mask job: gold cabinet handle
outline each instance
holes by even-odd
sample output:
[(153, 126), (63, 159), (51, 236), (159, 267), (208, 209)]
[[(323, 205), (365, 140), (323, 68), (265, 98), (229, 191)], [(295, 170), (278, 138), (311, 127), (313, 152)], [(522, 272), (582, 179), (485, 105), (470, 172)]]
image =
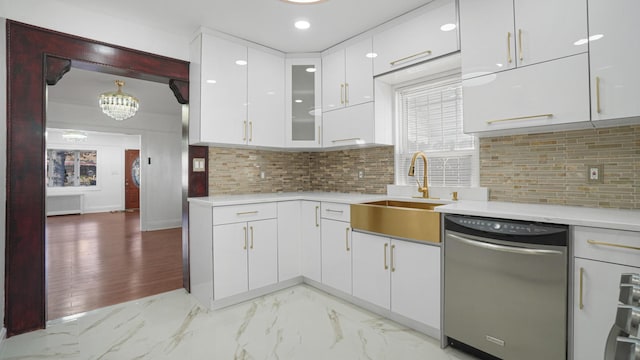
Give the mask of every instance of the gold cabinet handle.
[(341, 214), (345, 211), (341, 210), (328, 209), (330, 208), (326, 209), (327, 212), (337, 213)]
[(431, 50), (427, 50), (422, 52), (407, 56), (408, 57), (401, 58), (390, 62), (391, 67), (392, 66), (394, 66), (398, 63), (405, 61), (410, 60), (414, 58), (423, 56), (427, 56), (431, 55), (432, 51)]
[(346, 230), (345, 242), (346, 246), (346, 250), (347, 252), (350, 251), (349, 242), (349, 234), (350, 228), (347, 227)]
[(522, 29), (519, 29), (518, 36), (518, 41), (519, 57), (520, 61), (523, 61), (523, 57), (522, 42)]
[(508, 32), (507, 37), (507, 49), (508, 59), (508, 63), (512, 63), (511, 48), (511, 32)]
[(387, 253), (388, 243), (385, 243), (384, 246), (384, 269), (387, 270), (388, 270), (387, 259)]
[(631, 246), (629, 245), (625, 245), (613, 243), (604, 242), (593, 240), (587, 240), (588, 243), (592, 245), (596, 245), (607, 246), (611, 247), (627, 249), (640, 251), (640, 247)]
[(249, 211), (247, 212), (237, 212), (236, 214), (237, 216), (248, 215), (258, 214), (258, 211)]
[(580, 269), (579, 288), (579, 308), (581, 311), (584, 307), (583, 298), (583, 284), (584, 268), (581, 267)]
[(596, 76), (596, 99), (597, 113), (601, 113), (601, 109), (600, 92), (600, 77), (598, 76)]
[(322, 127), (318, 126), (318, 132), (317, 136), (318, 140), (318, 144), (321, 145), (321, 128)]
[(543, 114), (527, 116), (515, 117), (511, 118), (499, 119), (489, 120), (485, 122), (490, 125), (491, 124), (501, 122), (515, 121), (522, 120), (526, 120), (545, 117), (551, 118), (554, 115), (550, 113), (548, 114)]
[(255, 248), (254, 247), (254, 230), (253, 226), (250, 226), (251, 239), (250, 248), (251, 249)]
[(340, 139), (332, 140), (332, 143), (342, 142), (355, 141), (361, 140), (361, 138), (349, 138), (345, 139)]
[(252, 142), (253, 130), (252, 121), (250, 121), (249, 124), (249, 142)]
[(391, 259), (391, 271), (394, 272), (395, 272), (395, 262), (394, 257), (395, 257), (394, 253), (395, 245), (391, 245), (390, 257)]
[(319, 227), (320, 225), (318, 219), (319, 210), (319, 206), (316, 206), (315, 209), (315, 223), (316, 227)]
[(246, 141), (247, 139), (247, 121), (243, 121), (243, 141)]
[(345, 98), (344, 94), (345, 90), (345, 86), (344, 84), (340, 84), (341, 88), (341, 104), (344, 104), (345, 102)]
[(345, 83), (345, 104), (349, 105), (349, 84), (347, 83)]
[(243, 249), (245, 250), (247, 249), (248, 237), (247, 231), (247, 227), (245, 227), (247, 226), (243, 227), (244, 233), (244, 245)]

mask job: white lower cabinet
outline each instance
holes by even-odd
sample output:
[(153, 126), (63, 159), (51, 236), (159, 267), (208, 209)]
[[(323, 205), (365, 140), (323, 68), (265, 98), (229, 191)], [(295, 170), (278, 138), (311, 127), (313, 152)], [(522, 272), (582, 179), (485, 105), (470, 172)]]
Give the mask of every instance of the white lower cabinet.
[(351, 249), (351, 232), (350, 223), (346, 222), (327, 219), (321, 219), (322, 267), (322, 283), (333, 288), (351, 295), (351, 272), (352, 268)]
[(278, 221), (278, 279), (280, 282), (301, 276), (301, 238), (302, 234), (301, 223), (301, 201), (286, 201), (277, 203)]
[(278, 282), (277, 248), (277, 219), (268, 219), (250, 222), (218, 225), (213, 227), (213, 263), (214, 285), (214, 300), (217, 300), (276, 283)]
[(435, 329), (440, 329), (440, 248), (436, 246), (395, 239), (357, 232), (352, 232), (353, 256), (353, 296), (387, 309), (392, 312), (429, 326)]
[(300, 224), (301, 228), (301, 265), (302, 275), (307, 278), (319, 282), (321, 281), (321, 243), (320, 220), (320, 202), (310, 201), (301, 201), (301, 216)]

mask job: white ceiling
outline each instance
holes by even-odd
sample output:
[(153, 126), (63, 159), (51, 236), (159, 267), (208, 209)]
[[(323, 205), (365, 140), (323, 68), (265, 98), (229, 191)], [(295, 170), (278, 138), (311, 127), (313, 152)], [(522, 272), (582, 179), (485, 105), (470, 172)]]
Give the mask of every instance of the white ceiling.
[[(111, 0), (107, 2), (82, 0), (57, 0), (76, 7), (115, 16), (125, 20), (186, 36), (192, 36), (202, 26), (223, 32), (288, 53), (319, 52), (432, 1), (430, 0), (329, 0), (313, 5), (296, 5), (277, 0), (192, 0), (170, 1), (144, 0)], [(103, 92), (115, 90), (114, 80), (123, 78), (110, 75), (85, 71), (73, 68), (57, 85), (49, 88), (49, 100), (58, 102), (97, 107), (97, 97)], [(167, 85), (133, 79), (124, 79), (126, 83), (124, 90), (140, 99), (140, 111), (172, 115), (180, 113), (180, 107)], [(304, 31), (296, 30), (292, 23), (303, 18), (311, 22), (311, 28)]]
[[(111, 0), (107, 1), (69, 0), (58, 0), (65, 3), (84, 9), (118, 17), (125, 20), (179, 34), (191, 36), (202, 26), (223, 32), (285, 52), (317, 52), (325, 49), (432, 1), (430, 0), (329, 0), (313, 5), (303, 5), (287, 3), (281, 0), (191, 0), (169, 1), (147, 0)], [(302, 19), (310, 21), (311, 28), (304, 31), (294, 29), (293, 22)]]

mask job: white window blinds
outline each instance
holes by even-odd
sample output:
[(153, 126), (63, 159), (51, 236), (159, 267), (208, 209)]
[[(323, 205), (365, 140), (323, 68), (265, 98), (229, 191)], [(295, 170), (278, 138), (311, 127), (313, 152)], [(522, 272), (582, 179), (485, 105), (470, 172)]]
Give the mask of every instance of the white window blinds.
[(430, 186), (460, 187), (473, 185), (477, 160), (476, 142), (475, 137), (463, 133), (462, 99), (461, 78), (459, 74), (396, 89), (397, 114), (396, 183), (402, 185), (415, 184), (416, 179), (422, 180), (422, 161), (416, 167), (416, 177), (408, 177), (408, 170), (412, 154), (419, 150), (426, 153), (429, 161), (428, 168), (428, 181)]

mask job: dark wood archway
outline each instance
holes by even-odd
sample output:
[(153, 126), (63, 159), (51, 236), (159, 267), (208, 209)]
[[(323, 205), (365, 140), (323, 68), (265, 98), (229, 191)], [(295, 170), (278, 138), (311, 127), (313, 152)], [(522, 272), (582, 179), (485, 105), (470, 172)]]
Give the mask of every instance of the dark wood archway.
[[(44, 167), (46, 115), (45, 110), (45, 84), (54, 84), (72, 67), (165, 83), (170, 86), (179, 102), (188, 103), (189, 62), (143, 52), (44, 29), (21, 23), (7, 20), (7, 205), (6, 228), (5, 303), (5, 325), (9, 336), (44, 328), (46, 320), (45, 295), (45, 200)], [(200, 173), (195, 176), (189, 171), (189, 196), (206, 196), (207, 188)], [(188, 287), (188, 253), (185, 253), (185, 287)], [(188, 150), (204, 153), (203, 149), (194, 147)], [(188, 240), (183, 236), (183, 248), (188, 248)]]

